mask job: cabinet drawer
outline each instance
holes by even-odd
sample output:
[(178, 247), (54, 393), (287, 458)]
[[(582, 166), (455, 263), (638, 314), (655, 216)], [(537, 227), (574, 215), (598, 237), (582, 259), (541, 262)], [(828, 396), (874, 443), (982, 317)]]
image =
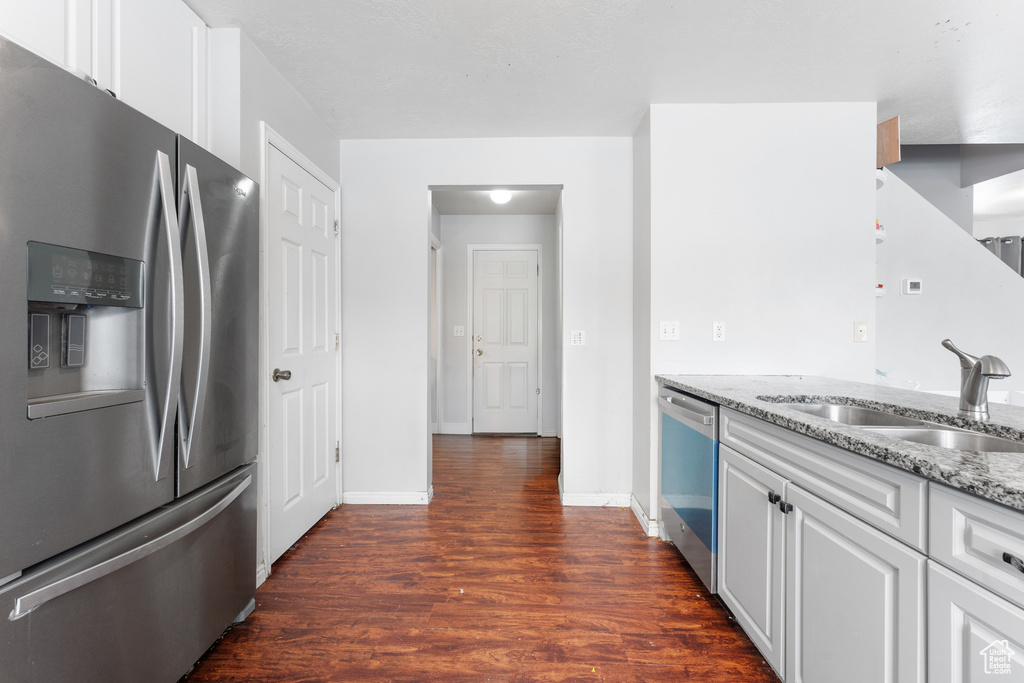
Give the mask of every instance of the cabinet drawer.
[(820, 497), (888, 534), (922, 551), (926, 550), (927, 536), (926, 532), (928, 488), (926, 479), (792, 431), (723, 407), (721, 411), (720, 441)]
[(933, 558), (1024, 608), (1024, 541), (1024, 513), (960, 492), (933, 482), (930, 493), (930, 554)]

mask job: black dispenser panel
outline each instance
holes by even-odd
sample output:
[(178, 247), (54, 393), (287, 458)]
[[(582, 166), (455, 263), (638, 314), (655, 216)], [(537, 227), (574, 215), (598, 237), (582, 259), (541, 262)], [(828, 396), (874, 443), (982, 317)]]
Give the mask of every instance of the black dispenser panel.
[(95, 252), (36, 242), (28, 242), (28, 301), (130, 307), (143, 308), (143, 263), (136, 260)]

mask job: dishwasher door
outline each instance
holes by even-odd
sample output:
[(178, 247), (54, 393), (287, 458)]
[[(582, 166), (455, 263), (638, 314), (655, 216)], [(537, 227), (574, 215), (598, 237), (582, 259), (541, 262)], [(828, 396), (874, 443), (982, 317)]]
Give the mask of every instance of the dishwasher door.
[(659, 525), (663, 537), (672, 541), (711, 593), (717, 593), (718, 406), (680, 393), (663, 386), (659, 392), (660, 421), (659, 438), (661, 492)]

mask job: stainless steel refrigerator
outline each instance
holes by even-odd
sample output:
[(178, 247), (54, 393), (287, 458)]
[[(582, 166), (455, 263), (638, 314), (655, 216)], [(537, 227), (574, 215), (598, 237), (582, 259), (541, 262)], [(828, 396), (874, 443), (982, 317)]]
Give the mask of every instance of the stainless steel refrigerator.
[(3, 288), (0, 360), (0, 681), (176, 681), (233, 620), (246, 617), (255, 594), (258, 305), (258, 185), (219, 159), (100, 90), (10, 42), (0, 38), (0, 282)]

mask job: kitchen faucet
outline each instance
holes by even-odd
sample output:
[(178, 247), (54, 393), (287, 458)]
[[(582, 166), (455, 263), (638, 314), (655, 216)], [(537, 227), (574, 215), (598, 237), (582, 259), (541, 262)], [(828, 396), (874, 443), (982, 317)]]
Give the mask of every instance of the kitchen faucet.
[(1010, 371), (1002, 360), (995, 356), (987, 355), (976, 357), (960, 351), (949, 339), (942, 340), (942, 346), (956, 355), (960, 359), (961, 373), (960, 402), (959, 403), (960, 415), (985, 422), (989, 418), (987, 397), (989, 378), (1001, 379), (1010, 376)]

